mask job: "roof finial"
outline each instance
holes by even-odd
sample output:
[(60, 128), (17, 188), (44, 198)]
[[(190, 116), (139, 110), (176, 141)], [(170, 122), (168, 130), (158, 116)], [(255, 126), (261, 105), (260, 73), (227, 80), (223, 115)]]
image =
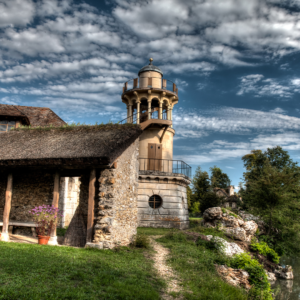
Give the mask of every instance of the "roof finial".
[(149, 65), (152, 65), (153, 58), (150, 58), (149, 61), (150, 61)]

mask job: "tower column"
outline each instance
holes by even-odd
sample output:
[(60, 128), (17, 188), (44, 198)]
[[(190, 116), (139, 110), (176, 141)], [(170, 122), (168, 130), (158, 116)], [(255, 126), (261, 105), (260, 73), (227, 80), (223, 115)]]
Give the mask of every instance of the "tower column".
[(151, 103), (152, 101), (150, 97), (151, 96), (149, 93), (148, 100), (148, 120), (152, 119), (151, 118)]
[(133, 123), (132, 108), (132, 104), (130, 104), (128, 105), (129, 109), (129, 123)]
[(137, 124), (140, 124), (140, 101), (138, 101), (136, 102), (137, 106)]
[[(173, 120), (172, 115), (173, 106), (171, 105), (169, 106), (170, 112), (170, 120), (172, 121)], [(173, 127), (173, 124), (170, 126)]]
[(127, 123), (129, 123), (129, 105), (128, 104), (126, 105), (127, 111)]
[(162, 119), (162, 103), (160, 100), (159, 105), (159, 111), (158, 118), (161, 119)]

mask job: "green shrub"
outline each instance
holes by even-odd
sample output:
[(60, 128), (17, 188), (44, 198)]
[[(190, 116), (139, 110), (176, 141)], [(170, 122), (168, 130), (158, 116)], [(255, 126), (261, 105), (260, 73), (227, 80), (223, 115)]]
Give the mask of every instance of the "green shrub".
[(150, 240), (148, 236), (142, 233), (137, 233), (137, 235), (135, 236), (133, 241), (131, 245), (134, 247), (138, 248), (142, 248), (149, 249), (150, 247)]
[(263, 267), (256, 259), (252, 259), (248, 253), (240, 253), (242, 254), (235, 255), (232, 259), (230, 263), (230, 267), (246, 270), (249, 274), (249, 283), (254, 286), (251, 290), (251, 298), (256, 299), (272, 300), (272, 294), (270, 284), (267, 277), (266, 273)]
[(280, 258), (278, 254), (272, 249), (268, 246), (266, 242), (262, 242), (258, 243), (252, 242), (251, 244), (251, 248), (253, 251), (257, 251), (261, 254), (267, 257), (267, 258), (275, 263), (279, 263)]

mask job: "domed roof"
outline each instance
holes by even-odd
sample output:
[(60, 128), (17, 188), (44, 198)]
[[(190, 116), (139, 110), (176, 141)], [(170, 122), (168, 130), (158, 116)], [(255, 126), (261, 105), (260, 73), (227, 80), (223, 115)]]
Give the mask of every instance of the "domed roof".
[(147, 65), (140, 69), (140, 72), (139, 70), (138, 77), (141, 73), (149, 71), (154, 71), (160, 73), (163, 77), (163, 72), (158, 67), (153, 65), (152, 63), (153, 59), (151, 58), (148, 60), (150, 61), (149, 65)]

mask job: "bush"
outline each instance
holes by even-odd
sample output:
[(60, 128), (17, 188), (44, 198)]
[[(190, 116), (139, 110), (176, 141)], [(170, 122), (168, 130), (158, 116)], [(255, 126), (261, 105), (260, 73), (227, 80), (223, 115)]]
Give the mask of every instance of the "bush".
[(203, 212), (207, 209), (213, 207), (218, 207), (220, 206), (222, 201), (222, 197), (217, 196), (214, 192), (207, 192), (201, 201), (200, 204), (200, 208), (201, 212)]
[(272, 249), (268, 246), (266, 242), (254, 243), (256, 242), (251, 242), (251, 249), (254, 251), (256, 251), (265, 256), (270, 260), (274, 262), (275, 263), (279, 263), (280, 258), (278, 254)]
[(131, 245), (134, 247), (138, 248), (142, 248), (149, 249), (150, 247), (150, 240), (148, 236), (144, 234), (140, 233), (136, 233), (138, 234), (135, 236), (133, 241)]
[(270, 284), (267, 277), (266, 273), (263, 267), (256, 259), (252, 259), (250, 255), (246, 253), (240, 253), (242, 254), (235, 255), (232, 259), (230, 263), (230, 267), (246, 270), (249, 274), (249, 282), (253, 287), (250, 294), (252, 299), (257, 299), (272, 300), (272, 294)]

